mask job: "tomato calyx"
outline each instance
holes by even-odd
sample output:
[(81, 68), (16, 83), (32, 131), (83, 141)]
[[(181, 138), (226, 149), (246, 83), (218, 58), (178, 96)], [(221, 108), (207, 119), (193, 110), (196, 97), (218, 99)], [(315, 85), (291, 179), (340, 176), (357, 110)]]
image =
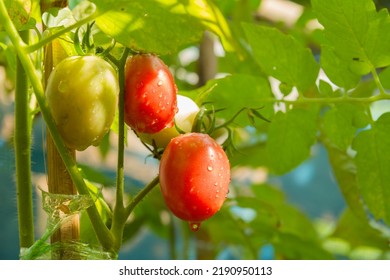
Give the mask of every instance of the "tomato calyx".
[(73, 39), (74, 43), (74, 47), (76, 52), (79, 56), (91, 55), (95, 55), (104, 58), (110, 56), (110, 51), (115, 48), (116, 43), (115, 39), (112, 39), (108, 47), (104, 49), (102, 46), (95, 46), (93, 35), (93, 28), (95, 21), (87, 24), (86, 29), (82, 34), (80, 27), (76, 29)]
[(264, 107), (254, 108), (250, 108), (246, 107), (242, 108), (235, 113), (229, 120), (225, 120), (217, 117), (217, 113), (225, 110), (225, 108), (215, 109), (213, 105), (207, 106), (211, 103), (204, 103), (201, 107), (196, 117), (193, 125), (192, 132), (196, 132), (208, 134), (218, 141), (220, 143), (224, 150), (230, 153), (238, 150), (233, 141), (234, 137), (234, 123), (238, 116), (244, 113), (246, 113), (249, 120), (252, 125), (256, 125), (256, 119), (260, 119), (267, 122), (271, 122), (258, 111)]
[[(76, 31), (74, 35), (74, 46), (76, 51), (78, 55), (83, 56), (87, 54), (96, 53), (92, 33), (92, 28), (95, 22), (91, 22), (86, 25), (86, 30), (83, 35), (82, 33), (81, 35), (80, 28), (80, 27), (76, 29)], [(80, 36), (82, 37), (81, 42), (80, 40)]]
[[(235, 121), (241, 114), (245, 113), (249, 119), (251, 124), (255, 126), (256, 119), (260, 119), (267, 122), (271, 122), (258, 111), (264, 107), (256, 108), (250, 108), (244, 107), (237, 111), (228, 121), (218, 117), (218, 113), (224, 111), (225, 108), (216, 109), (211, 103), (204, 103), (199, 109), (194, 118), (190, 131), (187, 126), (184, 128), (181, 127), (181, 122), (174, 119), (174, 127), (168, 129), (176, 129), (177, 136), (191, 132), (196, 133), (208, 134), (218, 142), (222, 146), (223, 150), (231, 154), (238, 151), (233, 139), (235, 130), (234, 125)], [(145, 138), (142, 134), (138, 134), (135, 130), (135, 132), (144, 146), (150, 151), (153, 158), (160, 160), (166, 145), (161, 145), (161, 139), (157, 138), (153, 138), (153, 133), (145, 142)], [(176, 114), (180, 114), (180, 102), (178, 102), (179, 112)], [(179, 99), (184, 96), (178, 95)]]

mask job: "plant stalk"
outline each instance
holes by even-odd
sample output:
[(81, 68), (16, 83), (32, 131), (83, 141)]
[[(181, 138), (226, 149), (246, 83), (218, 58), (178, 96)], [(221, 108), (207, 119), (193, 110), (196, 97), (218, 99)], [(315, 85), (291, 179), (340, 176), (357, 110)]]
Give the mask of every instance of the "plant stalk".
[[(26, 73), (19, 59), (17, 59), (16, 70), (15, 110), (15, 123), (14, 144), (15, 150), (16, 172), (17, 203), (18, 211), (19, 239), (20, 248), (29, 248), (34, 242), (34, 227), (33, 206), (32, 193), (31, 170), (31, 137), (32, 117), (30, 113), (29, 103), (28, 80)], [(20, 34), (22, 40), (28, 43), (29, 37), (29, 31), (21, 31)]]
[(125, 137), (124, 114), (124, 102), (125, 80), (125, 64), (130, 50), (126, 48), (123, 53), (119, 61), (115, 61), (115, 65), (117, 66), (120, 90), (118, 100), (118, 148), (117, 157), (116, 192), (116, 197), (115, 204), (113, 212), (113, 216), (112, 225), (110, 230), (114, 238), (114, 250), (119, 251), (122, 242), (124, 227), (128, 216), (126, 216), (124, 206), (124, 145)]

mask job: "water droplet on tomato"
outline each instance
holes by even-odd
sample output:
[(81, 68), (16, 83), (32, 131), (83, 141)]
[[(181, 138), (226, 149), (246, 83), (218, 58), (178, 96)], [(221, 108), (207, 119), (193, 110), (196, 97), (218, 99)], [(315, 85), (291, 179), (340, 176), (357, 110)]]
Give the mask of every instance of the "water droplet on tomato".
[(157, 84), (158, 86), (162, 86), (163, 85), (163, 81), (161, 80), (159, 80)]
[(67, 82), (65, 81), (61, 81), (58, 86), (58, 89), (59, 91), (64, 93), (65, 92), (69, 90), (69, 86)]
[(189, 222), (190, 228), (193, 232), (195, 232), (199, 230), (200, 226), (200, 222)]
[(213, 169), (213, 167), (212, 166), (208, 166), (207, 169), (208, 171), (212, 171)]

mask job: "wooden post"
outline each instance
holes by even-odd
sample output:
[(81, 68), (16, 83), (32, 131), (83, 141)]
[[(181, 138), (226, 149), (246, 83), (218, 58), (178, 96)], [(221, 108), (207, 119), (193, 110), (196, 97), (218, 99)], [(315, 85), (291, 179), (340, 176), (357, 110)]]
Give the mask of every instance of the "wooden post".
[[(46, 141), (48, 173), (48, 189), (49, 193), (72, 195), (77, 194), (77, 191), (52, 139), (49, 131), (47, 131)], [(51, 238), (51, 243), (79, 240), (80, 234), (79, 215), (74, 215), (71, 219), (64, 223), (54, 234)], [(44, 57), (44, 78), (46, 83), (53, 67), (66, 57), (66, 54), (57, 40), (56, 40), (46, 46)], [(51, 7), (58, 7), (62, 8), (67, 6), (67, 1), (52, 1), (42, 1), (41, 6), (41, 11), (43, 12)], [(73, 252), (71, 252), (64, 250), (59, 250), (58, 254), (53, 254), (51, 258), (58, 259), (77, 259), (78, 255)], [(76, 154), (75, 150), (69, 150), (69, 153), (76, 159)], [(59, 206), (59, 210), (62, 211), (66, 214), (67, 208)]]

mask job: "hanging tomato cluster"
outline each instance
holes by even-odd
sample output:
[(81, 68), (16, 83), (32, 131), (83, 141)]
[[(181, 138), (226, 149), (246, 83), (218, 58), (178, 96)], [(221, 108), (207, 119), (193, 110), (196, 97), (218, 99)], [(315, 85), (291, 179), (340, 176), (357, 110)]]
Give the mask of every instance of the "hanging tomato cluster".
[[(174, 79), (169, 69), (158, 56), (150, 54), (135, 54), (127, 59), (125, 67), (124, 122), (134, 130), (143, 142), (163, 151), (159, 167), (161, 191), (167, 206), (176, 217), (189, 222), (192, 230), (198, 230), (201, 222), (213, 216), (221, 207), (227, 195), (230, 181), (230, 167), (228, 158), (221, 146), (206, 133), (192, 132), (196, 118), (200, 111), (198, 105), (188, 97), (178, 95)], [(60, 62), (51, 73), (46, 90), (47, 100), (60, 133), (65, 143), (69, 148), (82, 151), (91, 145), (97, 145), (110, 128), (115, 116), (119, 90), (117, 75), (113, 67), (102, 58), (92, 55), (69, 57)]]
[(173, 77), (168, 68), (161, 59), (154, 55), (148, 54), (133, 55), (127, 60), (126, 67), (125, 96), (125, 122), (146, 142), (160, 148), (164, 148), (159, 167), (161, 191), (167, 206), (175, 216), (190, 223), (190, 227), (194, 231), (198, 230), (201, 222), (213, 216), (221, 207), (227, 195), (230, 181), (230, 166), (228, 158), (221, 146), (207, 134), (196, 132), (191, 132), (199, 107), (191, 99), (177, 94), (177, 89)]

